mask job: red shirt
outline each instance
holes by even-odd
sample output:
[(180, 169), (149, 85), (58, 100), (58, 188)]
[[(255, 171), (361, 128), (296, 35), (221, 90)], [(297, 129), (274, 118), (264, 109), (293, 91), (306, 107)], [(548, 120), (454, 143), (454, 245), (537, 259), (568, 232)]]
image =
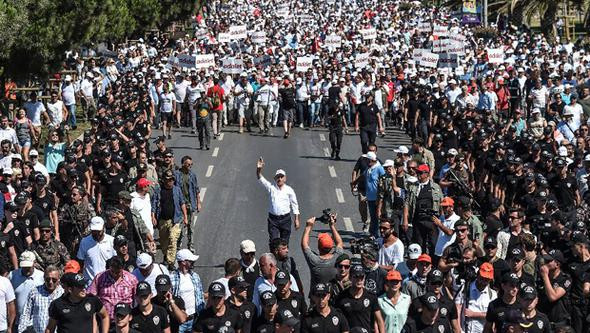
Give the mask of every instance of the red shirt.
[(223, 108), (223, 102), (224, 90), (219, 85), (215, 85), (208, 89), (207, 93), (207, 97), (212, 98), (216, 93), (218, 97), (220, 101), (220, 102), (218, 106), (213, 108), (214, 111), (221, 111)]

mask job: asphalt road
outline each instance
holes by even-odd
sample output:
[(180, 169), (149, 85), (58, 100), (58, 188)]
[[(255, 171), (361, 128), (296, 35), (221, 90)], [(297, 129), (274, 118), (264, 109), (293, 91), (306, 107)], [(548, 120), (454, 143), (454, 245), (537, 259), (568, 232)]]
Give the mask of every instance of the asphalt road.
[[(293, 228), (290, 241), (290, 255), (294, 257), (299, 267), (305, 289), (309, 291), (309, 272), (300, 246), (300, 242), (305, 220), (312, 216), (320, 216), (323, 209), (330, 208), (338, 214), (338, 227), (346, 244), (362, 228), (356, 198), (352, 195), (349, 185), (352, 169), (361, 152), (359, 135), (353, 134), (344, 136), (340, 161), (330, 160), (330, 146), (327, 129), (304, 130), (297, 128), (287, 140), (282, 138), (282, 129), (275, 127), (273, 137), (250, 133), (239, 134), (236, 127), (226, 127), (220, 139), (212, 140), (211, 150), (198, 150), (198, 138), (185, 129), (175, 129), (172, 139), (167, 141), (167, 146), (173, 149), (177, 165), (184, 154), (191, 156), (194, 162), (193, 171), (197, 173), (204, 208), (197, 218), (195, 249), (200, 258), (195, 265), (205, 287), (212, 281), (223, 276), (223, 262), (230, 257), (239, 258), (239, 243), (245, 239), (253, 239), (257, 248), (257, 257), (268, 250), (267, 214), (268, 210), (268, 198), (262, 186), (258, 182), (256, 176), (256, 160), (262, 155), (266, 164), (262, 174), (271, 181), (276, 169), (284, 169), (287, 174), (287, 183), (295, 189), (300, 206), (302, 227), (297, 231)], [(385, 138), (377, 138), (378, 156), (381, 160), (393, 157), (393, 149), (400, 144), (407, 144), (409, 138), (402, 132), (389, 129)], [(317, 233), (329, 230), (325, 224), (316, 223), (310, 244), (315, 249)], [(160, 131), (156, 130), (154, 135), (160, 135)]]

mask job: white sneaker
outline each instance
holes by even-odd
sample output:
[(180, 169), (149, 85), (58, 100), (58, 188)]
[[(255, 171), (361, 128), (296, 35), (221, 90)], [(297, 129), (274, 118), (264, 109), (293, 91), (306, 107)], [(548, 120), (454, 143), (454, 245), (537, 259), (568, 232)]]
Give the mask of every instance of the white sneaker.
[(304, 126), (302, 122), (299, 126), (301, 129), (304, 129)]

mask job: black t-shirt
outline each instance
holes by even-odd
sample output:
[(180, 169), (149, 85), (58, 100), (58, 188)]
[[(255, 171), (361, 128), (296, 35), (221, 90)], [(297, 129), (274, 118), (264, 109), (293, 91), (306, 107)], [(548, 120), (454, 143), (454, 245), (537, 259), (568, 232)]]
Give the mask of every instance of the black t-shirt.
[(252, 323), (257, 311), (255, 304), (247, 300), (245, 300), (243, 304), (239, 307), (233, 303), (228, 300), (225, 301), (226, 306), (230, 308), (239, 312), (243, 320), (242, 331), (244, 333), (249, 333), (253, 327)]
[(130, 324), (130, 327), (138, 330), (144, 333), (158, 333), (163, 332), (166, 328), (170, 327), (170, 321), (169, 316), (166, 309), (156, 304), (152, 304), (153, 308), (149, 315), (145, 316), (142, 312), (139, 307), (134, 308), (131, 313), (132, 317), (133, 317)]
[(333, 102), (338, 103), (339, 99), (340, 99), (341, 87), (339, 86), (333, 86), (328, 89), (328, 95), (330, 102)]
[(552, 331), (551, 329), (551, 325), (547, 316), (541, 312), (537, 311), (535, 316), (528, 319), (532, 322), (532, 326), (527, 329), (527, 333), (551, 333)]
[(232, 327), (234, 330), (238, 329), (242, 329), (243, 325), (243, 321), (242, 317), (238, 311), (230, 308), (226, 306), (225, 311), (223, 315), (219, 317), (215, 314), (213, 307), (209, 307), (201, 312), (198, 318), (193, 325), (193, 331), (197, 332), (210, 333), (217, 333), (222, 326)]
[(14, 245), (16, 254), (18, 256), (27, 249), (26, 237), (31, 235), (29, 228), (26, 226), (22, 220), (16, 219), (13, 224), (15, 226), (8, 232), (11, 237), (12, 242)]
[(350, 330), (348, 322), (345, 316), (337, 308), (330, 307), (330, 313), (325, 317), (318, 313), (316, 309), (311, 311), (303, 318), (301, 328), (301, 333), (339, 333)]
[[(156, 305), (158, 305), (166, 310), (168, 315), (171, 332), (178, 332), (180, 324), (174, 317), (172, 312), (170, 311), (168, 306), (164, 303), (165, 299), (159, 300), (158, 297), (154, 297), (156, 298), (152, 298), (152, 303)], [(173, 296), (173, 299), (175, 303), (180, 309), (184, 311), (185, 309), (185, 304), (183, 299), (179, 297)]]
[(279, 295), (278, 291), (275, 292), (277, 299), (278, 310), (276, 311), (288, 310), (292, 313), (294, 317), (299, 318), (304, 315), (307, 311), (307, 305), (304, 298), (301, 293), (297, 292), (291, 290), (289, 298), (282, 299)]
[(30, 235), (33, 235), (33, 231), (34, 229), (39, 227), (39, 220), (37, 215), (31, 210), (28, 211), (22, 216), (17, 217), (17, 219), (25, 225), (28, 230)]
[(105, 176), (101, 183), (103, 187), (103, 200), (105, 203), (114, 204), (118, 202), (118, 193), (121, 191), (126, 190), (126, 186), (128, 178), (127, 174), (123, 170), (115, 174), (111, 174), (110, 172), (105, 173)]
[(364, 290), (360, 298), (355, 298), (352, 294), (352, 288), (348, 288), (341, 293), (336, 300), (335, 305), (346, 317), (349, 323), (350, 327), (362, 327), (370, 331), (372, 330), (374, 319), (374, 313), (380, 309), (377, 301), (377, 297), (373, 294)]
[(10, 270), (14, 267), (12, 267), (12, 263), (10, 259), (9, 250), (10, 247), (13, 246), (13, 242), (11, 237), (10, 234), (5, 233), (1, 231), (0, 232), (0, 262), (6, 269)]
[(275, 332), (275, 326), (274, 319), (272, 320), (265, 318), (264, 313), (260, 315), (255, 317), (252, 324), (252, 332), (261, 333), (271, 333)]
[(51, 302), (49, 309), (49, 317), (57, 321), (57, 333), (83, 333), (92, 332), (93, 326), (93, 321), (95, 314), (101, 311), (103, 307), (103, 305), (99, 299), (92, 295), (86, 296), (82, 301), (75, 303), (70, 300), (66, 294)]
[(548, 317), (551, 322), (559, 322), (567, 320), (571, 317), (569, 312), (566, 306), (566, 302), (570, 295), (571, 281), (570, 276), (563, 272), (562, 272), (555, 278), (550, 277), (550, 282), (554, 289), (557, 288), (562, 288), (567, 292), (561, 298), (554, 302), (551, 302), (546, 295), (546, 292), (544, 286), (539, 286), (540, 291), (539, 296), (538, 309), (547, 314)]
[(361, 103), (358, 108), (357, 111), (359, 118), (359, 127), (367, 129), (373, 129), (377, 127), (377, 115), (379, 112), (375, 104), (368, 105), (365, 103)]
[(381, 268), (377, 268), (377, 269), (367, 272), (365, 278), (365, 290), (376, 295), (380, 295), (384, 292), (384, 288), (385, 278), (388, 272)]
[(433, 333), (448, 332), (452, 332), (452, 330), (449, 321), (445, 318), (439, 316), (433, 324), (424, 324), (419, 314), (414, 317), (408, 317), (408, 318), (401, 332), (404, 333)]
[(162, 186), (160, 196), (161, 200), (160, 204), (161, 208), (160, 217), (158, 217), (162, 220), (169, 220), (174, 218), (174, 208), (173, 189), (167, 189)]
[(554, 178), (551, 183), (551, 187), (557, 199), (558, 204), (561, 209), (568, 210), (574, 207), (576, 202), (576, 198), (575, 194), (578, 188), (577, 182), (575, 177), (567, 175), (565, 179), (558, 177)]
[(358, 192), (364, 195), (366, 190), (365, 172), (369, 167), (369, 162), (367, 158), (361, 157), (357, 160), (353, 170), (357, 171), (359, 177), (357, 183)]
[(583, 263), (581, 262), (574, 262), (567, 266), (571, 275), (572, 280), (572, 284), (571, 293), (573, 299), (584, 299), (583, 292), (583, 286), (584, 282), (588, 279), (590, 272), (590, 260)]
[[(125, 261), (124, 261), (123, 265), (124, 269), (130, 272), (134, 272), (132, 271), (137, 267), (136, 264), (136, 257), (129, 255), (129, 259)], [(123, 257), (122, 259), (124, 260)]]
[(506, 319), (505, 316), (508, 311), (512, 309), (519, 309), (521, 308), (517, 300), (514, 304), (508, 304), (504, 302), (502, 298), (498, 298), (490, 302), (487, 310), (486, 317), (486, 321), (494, 324), (497, 330), (502, 327), (503, 323)]
[(41, 209), (43, 213), (43, 217), (41, 218), (49, 218), (49, 216), (50, 212), (56, 210), (56, 207), (53, 193), (50, 193), (46, 191), (45, 195), (42, 197), (35, 196), (33, 199), (33, 205)]

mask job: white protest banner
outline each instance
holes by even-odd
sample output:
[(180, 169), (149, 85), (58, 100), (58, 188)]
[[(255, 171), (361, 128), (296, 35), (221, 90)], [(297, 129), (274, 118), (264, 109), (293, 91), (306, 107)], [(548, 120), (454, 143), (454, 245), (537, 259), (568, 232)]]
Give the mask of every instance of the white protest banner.
[(377, 37), (377, 33), (375, 28), (371, 28), (367, 29), (361, 29), (360, 32), (361, 35), (363, 40), (369, 40), (376, 39)]
[(487, 48), (488, 62), (494, 64), (500, 64), (504, 62), (504, 53), (503, 49), (499, 48), (495, 49)]
[(216, 66), (215, 62), (215, 58), (213, 54), (205, 54), (203, 55), (197, 55), (195, 56), (196, 60), (195, 63), (196, 63), (195, 67), (198, 69), (206, 69), (210, 67), (214, 67)]
[(449, 37), (450, 40), (461, 42), (465, 42), (466, 41), (466, 37), (464, 35), (460, 34), (451, 34)]
[(180, 54), (175, 58), (177, 59), (176, 64), (182, 67), (189, 68), (194, 68), (196, 63), (196, 58), (193, 56), (185, 54)]
[(312, 63), (313, 59), (312, 57), (297, 57), (296, 67), (296, 71), (301, 72), (306, 72), (312, 67)]
[(432, 28), (430, 23), (428, 22), (423, 22), (419, 23), (417, 28), (418, 32), (423, 33), (428, 33), (432, 31)]
[(236, 25), (234, 26), (230, 26), (229, 30), (229, 34), (230, 34), (232, 39), (236, 40), (243, 39), (247, 38), (247, 30), (246, 25)]
[(456, 68), (458, 65), (458, 55), (456, 54), (448, 54), (444, 53), (439, 55), (438, 63), (438, 67), (441, 68)]
[(448, 35), (448, 30), (447, 26), (435, 24), (433, 30), (433, 35), (439, 37), (447, 37)]
[(412, 57), (415, 62), (416, 65), (420, 65), (421, 60), (423, 52), (428, 52), (428, 50), (426, 49), (414, 49), (413, 52), (413, 57)]
[(240, 74), (243, 70), (243, 61), (242, 59), (232, 58), (228, 58), (223, 60), (223, 72), (227, 74)]
[(422, 56), (420, 61), (420, 65), (426, 67), (432, 68), (436, 68), (438, 62), (439, 56), (440, 55), (426, 51), (422, 53)]
[(300, 20), (300, 22), (305, 23), (311, 22), (315, 19), (314, 18), (312, 15), (308, 14), (303, 14), (299, 16)]
[(264, 44), (266, 41), (266, 32), (262, 31), (255, 31), (257, 32), (252, 32), (251, 36), (252, 42), (256, 43), (257, 44)]
[(450, 54), (466, 55), (465, 54), (464, 42), (461, 41), (451, 40), (450, 44), (446, 47), (446, 52)]
[(369, 63), (369, 59), (370, 53), (361, 53), (356, 55), (355, 60), (354, 67), (358, 70), (365, 68)]
[(231, 35), (228, 33), (219, 33), (218, 36), (217, 41), (220, 43), (229, 43), (231, 40)]
[(337, 48), (341, 47), (341, 38), (339, 35), (331, 34), (333, 35), (328, 35), (325, 39), (324, 43), (329, 47), (332, 48)]
[(433, 40), (432, 45), (432, 52), (435, 53), (439, 53), (443, 52), (442, 49), (442, 40), (438, 39), (440, 40)]
[(463, 66), (458, 66), (455, 70), (455, 74), (458, 76), (466, 75), (465, 74)]

